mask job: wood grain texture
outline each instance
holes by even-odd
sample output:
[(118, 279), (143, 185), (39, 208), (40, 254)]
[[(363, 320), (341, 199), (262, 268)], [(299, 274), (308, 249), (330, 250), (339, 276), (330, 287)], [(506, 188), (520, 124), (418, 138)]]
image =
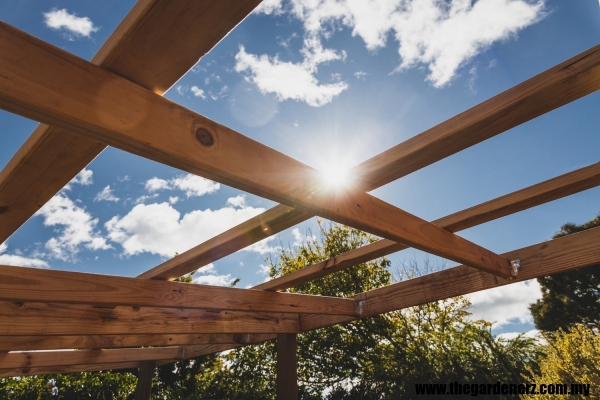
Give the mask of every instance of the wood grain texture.
[[(162, 94), (170, 87), (249, 13), (259, 4), (260, 0), (179, 0), (175, 2), (166, 0), (139, 0), (94, 57), (91, 62), (158, 94)], [(107, 146), (70, 131), (40, 124), (0, 173), (0, 243), (4, 241), (103, 150)]]
[(288, 228), (290, 224), (294, 225), (312, 217), (311, 213), (305, 210), (299, 210), (283, 205), (278, 205), (261, 214), (177, 256), (138, 276), (138, 278), (149, 278), (163, 280), (172, 280), (209, 264), (217, 260)]
[(0, 265), (0, 300), (10, 301), (100, 305), (101, 306), (163, 307), (214, 310), (301, 313), (322, 313), (344, 315), (353, 315), (356, 303), (350, 299), (321, 296), (265, 292), (248, 289), (243, 289), (162, 281), (94, 274)]
[[(466, 266), (462, 266), (397, 283), (392, 285), (353, 296), (355, 300), (364, 301), (362, 317), (367, 317), (443, 299), (489, 289), (535, 278), (564, 272), (600, 263), (600, 228), (595, 228), (586, 231), (505, 253), (504, 256), (513, 259), (520, 259), (522, 268), (517, 278), (512, 280), (503, 280)], [(355, 318), (308, 315), (301, 317), (301, 326), (303, 331), (316, 329), (338, 323), (350, 321)]]
[[(589, 189), (600, 185), (600, 163), (591, 165), (498, 198), (433, 221), (434, 224), (450, 231), (455, 232), (472, 227), (533, 207)], [(355, 265), (381, 257), (408, 248), (408, 246), (384, 239), (377, 242), (369, 244), (272, 280), (255, 286), (254, 289), (275, 291), (284, 290), (351, 267)]]
[(21, 335), (115, 335), (166, 334), (231, 333), (284, 333), (297, 332), (299, 328), (298, 314), (284, 313), (269, 313), (230, 311), (215, 311), (163, 308), (129, 307), (102, 308), (80, 305), (41, 303), (0, 302), (0, 335), (14, 336)]
[(182, 359), (186, 353), (186, 347), (182, 346), (177, 346), (173, 347), (137, 348), (115, 349), (80, 350), (46, 351), (24, 352), (13, 352), (5, 354), (0, 354), (0, 364), (2, 368), (15, 369), (81, 364), (103, 364), (127, 362), (178, 359)]
[[(598, 46), (568, 60), (478, 105), (362, 163), (351, 171), (352, 176), (356, 176), (361, 189), (369, 191), (408, 174), (530, 120), (595, 91), (600, 88), (598, 66)], [(289, 213), (289, 223), (283, 229), (291, 227), (298, 223), (302, 210), (296, 209)], [(257, 226), (261, 215), (251, 219)]]
[(263, 336), (268, 336), (268, 334), (173, 334), (132, 334), (130, 335), (76, 335), (56, 336), (40, 335), (0, 336), (0, 351), (79, 349), (99, 349), (122, 348), (167, 346), (184, 345), (190, 346), (199, 345), (247, 344), (259, 339)]
[(0, 369), (0, 377), (32, 376), (35, 375), (63, 374), (100, 371), (117, 370), (125, 370), (138, 368), (140, 363), (136, 361), (136, 362), (115, 363), (101, 364), (72, 365), (29, 368), (4, 369)]
[(277, 395), (277, 399), (298, 400), (297, 355), (297, 345), (296, 334), (277, 334), (276, 350), (277, 354), (276, 373)]
[(503, 276), (509, 276), (509, 262), (493, 253), (365, 193), (353, 189), (341, 194), (325, 190), (319, 172), (289, 157), (157, 95), (135, 84), (5, 24), (0, 24), (0, 107), (12, 112), (85, 135), (93, 139), (159, 162), (292, 206), (301, 205), (324, 217), (460, 262)]

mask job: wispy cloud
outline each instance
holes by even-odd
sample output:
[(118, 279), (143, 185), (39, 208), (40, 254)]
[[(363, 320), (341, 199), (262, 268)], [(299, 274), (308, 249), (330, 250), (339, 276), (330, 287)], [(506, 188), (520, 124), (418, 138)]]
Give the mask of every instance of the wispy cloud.
[(235, 58), (236, 62), (235, 71), (246, 74), (245, 79), (249, 82), (254, 83), (263, 94), (272, 93), (281, 101), (289, 99), (306, 102), (309, 106), (318, 107), (325, 105), (348, 88), (348, 84), (340, 81), (328, 84), (321, 84), (316, 77), (319, 65), (327, 62), (345, 59), (345, 53), (323, 48), (319, 39), (315, 36), (305, 39), (302, 53), (304, 58), (301, 63), (296, 63), (281, 61), (278, 56), (272, 57), (265, 55), (257, 56), (246, 52), (245, 48), (241, 46)]
[(145, 182), (145, 188), (151, 193), (163, 190), (181, 190), (185, 192), (187, 197), (195, 197), (215, 193), (220, 187), (219, 183), (191, 174), (187, 174), (168, 180), (166, 180), (155, 177)]
[(99, 30), (99, 28), (95, 26), (89, 17), (78, 17), (74, 14), (69, 13), (67, 9), (54, 9), (45, 13), (44, 12), (45, 24), (50, 28), (56, 30), (61, 30), (72, 36), (85, 37), (90, 37), (91, 34)]
[(41, 268), (50, 268), (47, 262), (38, 258), (25, 257), (21, 254), (8, 254), (7, 251), (8, 247), (6, 243), (2, 243), (0, 246), (0, 265), (6, 265), (19, 266)]
[(118, 202), (119, 198), (114, 195), (112, 190), (108, 184), (107, 186), (103, 188), (103, 190), (98, 193), (95, 198), (94, 201), (109, 201)]
[(85, 186), (89, 186), (89, 185), (93, 184), (93, 171), (85, 168), (68, 183), (63, 189), (66, 190), (71, 190), (73, 184), (77, 184)]

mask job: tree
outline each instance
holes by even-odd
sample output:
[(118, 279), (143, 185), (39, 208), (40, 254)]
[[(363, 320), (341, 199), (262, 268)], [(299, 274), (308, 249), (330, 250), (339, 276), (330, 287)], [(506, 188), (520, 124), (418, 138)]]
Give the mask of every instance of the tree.
[[(479, 382), (521, 382), (521, 374), (529, 374), (528, 370), (535, 370), (540, 349), (535, 340), (521, 336), (511, 341), (498, 339), (492, 335), (490, 322), (470, 320), (468, 310), (470, 304), (465, 297), (457, 297), (379, 316), (351, 322), (309, 332), (298, 335), (299, 385), (302, 399), (321, 399), (325, 396), (330, 399), (413, 399), (414, 383)], [(197, 398), (275, 399), (275, 345), (270, 342), (233, 351), (223, 356), (224, 367), (209, 378), (211, 383)], [(268, 259), (271, 277), (283, 275), (372, 242), (378, 239), (356, 229), (336, 224), (326, 226), (319, 223), (320, 238), (308, 234), (305, 242), (296, 249), (282, 249), (276, 261)], [(381, 258), (293, 288), (288, 292), (335, 296), (348, 296), (392, 283), (389, 259)], [(403, 272), (406, 278), (414, 275), (413, 270)]]
[[(600, 358), (600, 337), (596, 331), (580, 325), (571, 326), (570, 332), (559, 331), (555, 334), (548, 337), (547, 356), (541, 361), (539, 373), (531, 373), (534, 377), (534, 383), (540, 384), (559, 383), (566, 383), (569, 391), (571, 383), (580, 384), (589, 384), (590, 391), (589, 396), (571, 394), (570, 398), (574, 399), (593, 398), (598, 398), (600, 394), (600, 370), (597, 365)], [(534, 396), (540, 399), (555, 399), (554, 394)]]
[[(600, 326), (600, 264), (550, 276), (538, 278), (542, 291), (542, 298), (530, 306), (531, 311), (537, 328), (546, 331), (568, 330), (576, 324), (583, 324), (589, 326)], [(560, 231), (552, 238), (557, 238), (600, 226), (600, 215), (594, 219), (581, 225), (569, 223), (562, 226)]]

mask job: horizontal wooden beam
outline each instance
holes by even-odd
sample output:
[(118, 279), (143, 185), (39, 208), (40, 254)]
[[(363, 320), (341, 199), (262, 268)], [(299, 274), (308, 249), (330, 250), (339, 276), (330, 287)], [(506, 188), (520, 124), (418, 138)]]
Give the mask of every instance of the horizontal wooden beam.
[(169, 334), (234, 333), (288, 333), (297, 332), (299, 328), (298, 314), (232, 311), (213, 311), (171, 308), (125, 307), (103, 308), (80, 305), (45, 303), (0, 302), (0, 335), (15, 336), (26, 335), (112, 335)]
[[(0, 369), (0, 377), (34, 376), (35, 375), (65, 374), (114, 370), (138, 369), (140, 362), (133, 362), (99, 364), (72, 365), (60, 366), (38, 367), (32, 367), (9, 369)], [(170, 361), (175, 362), (176, 360)]]
[[(512, 128), (595, 91), (599, 89), (598, 68), (599, 58), (597, 46), (568, 60), (432, 128), (360, 164), (352, 170), (352, 176), (359, 177), (357, 183), (361, 189), (369, 191), (408, 174)], [(186, 254), (185, 262), (195, 268), (179, 267), (176, 259), (172, 260), (169, 265), (163, 265), (143, 275), (160, 279), (170, 279), (217, 260), (222, 257), (220, 253), (214, 257), (201, 257), (211, 252), (211, 244), (207, 242), (191, 250)], [(234, 252), (249, 245), (245, 239), (230, 234), (239, 228), (235, 226), (227, 236), (217, 236), (213, 241), (222, 245), (224, 240), (230, 240), (230, 250)], [(297, 209), (289, 211), (287, 224), (284, 220), (278, 224), (279, 230), (284, 230), (300, 222), (306, 210)], [(252, 224), (256, 227), (260, 227), (265, 216), (259, 215), (246, 222), (242, 231)], [(169, 268), (176, 269), (178, 274), (169, 274)], [(286, 206), (278, 206), (280, 213)], [(380, 168), (386, 173), (378, 173)], [(304, 219), (315, 215), (311, 214)]]
[[(175, 2), (166, 0), (139, 0), (94, 57), (91, 62), (158, 94), (162, 94), (170, 87), (248, 14), (261, 0), (179, 0)], [(103, 150), (107, 145), (79, 135), (71, 131), (41, 124), (33, 133), (0, 173), (0, 244), (4, 241)]]
[[(450, 231), (455, 232), (466, 229), (533, 207), (595, 187), (600, 185), (600, 163), (591, 165), (512, 193), (433, 221), (434, 224)], [(254, 289), (275, 291), (284, 290), (351, 267), (407, 248), (409, 247), (389, 240), (383, 239), (304, 268), (255, 286)]]
[(132, 278), (104, 275), (0, 265), (0, 300), (10, 301), (85, 304), (103, 306), (165, 307), (213, 310), (300, 313), (321, 313), (343, 315), (353, 315), (356, 303), (350, 299), (331, 297), (281, 293), (272, 293), (253, 290)]
[(0, 351), (35, 350), (82, 349), (132, 348), (137, 347), (212, 345), (222, 345), (245, 344), (272, 339), (270, 334), (150, 334), (130, 334), (126, 335), (64, 335), (58, 336), (38, 335), (0, 336)]
[[(522, 270), (514, 280), (500, 280), (490, 275), (466, 266), (455, 267), (353, 296), (357, 301), (363, 301), (361, 317), (367, 317), (444, 299), (502, 286), (544, 276), (551, 275), (600, 263), (600, 227), (534, 245), (506, 253), (505, 257), (520, 260)], [(303, 331), (316, 329), (352, 320), (355, 318), (309, 315), (301, 317), (301, 326)]]
[(127, 362), (181, 359), (185, 358), (187, 346), (170, 346), (168, 347), (160, 347), (113, 349), (81, 350), (45, 351), (19, 352), (13, 352), (0, 354), (0, 367), (8, 369), (18, 369), (40, 367), (46, 367), (66, 365), (105, 364)]
[(355, 190), (349, 190), (342, 193), (327, 191), (317, 171), (289, 157), (163, 98), (135, 84), (5, 24), (0, 24), (0, 107), (12, 112), (85, 135), (93, 139), (174, 167), (212, 179), (291, 206), (300, 205), (324, 217), (342, 223), (505, 277), (510, 276), (509, 261), (468, 241), (365, 193)]

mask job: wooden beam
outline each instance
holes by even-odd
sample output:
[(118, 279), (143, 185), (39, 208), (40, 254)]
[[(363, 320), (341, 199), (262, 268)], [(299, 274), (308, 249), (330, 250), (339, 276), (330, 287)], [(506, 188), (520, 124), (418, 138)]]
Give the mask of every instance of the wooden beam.
[(135, 400), (151, 400), (152, 384), (152, 379), (154, 374), (154, 370), (155, 364), (153, 361), (140, 362), (140, 366), (138, 370), (138, 381), (136, 387)]
[(102, 306), (163, 307), (232, 311), (282, 312), (287, 313), (321, 313), (343, 315), (354, 315), (355, 303), (352, 299), (294, 294), (261, 292), (255, 290), (191, 284), (94, 274), (0, 265), (0, 300), (8, 301), (83, 304)]
[(131, 335), (77, 335), (57, 336), (39, 335), (0, 336), (0, 351), (33, 350), (83, 349), (97, 349), (170, 346), (185, 345), (189, 346), (202, 345), (245, 344), (261, 341), (270, 340), (272, 335), (266, 334), (149, 334)]
[[(416, 136), (362, 163), (351, 171), (352, 176), (361, 177), (356, 181), (361, 189), (369, 191), (408, 174), (512, 128), (595, 91), (600, 88), (598, 77), (598, 46), (572, 58)], [(186, 257), (186, 262), (196, 267), (216, 261), (221, 255), (206, 259), (198, 257), (194, 264), (194, 254), (201, 246), (203, 254), (210, 254), (210, 245), (206, 243), (192, 249)], [(179, 268), (174, 259), (169, 265), (146, 273), (158, 279), (170, 279), (168, 268), (178, 269), (179, 276), (194, 269)], [(305, 210), (297, 209), (289, 211), (287, 224), (283, 221), (279, 225), (281, 231), (299, 223)], [(232, 252), (248, 246), (247, 240), (237, 244), (235, 238), (229, 239), (224, 236), (213, 239), (221, 244), (223, 240), (231, 240), (230, 246)], [(253, 224), (257, 227), (261, 226), (261, 215), (246, 222), (246, 226)], [(386, 171), (380, 174), (379, 169)], [(306, 219), (315, 215), (311, 214)]]
[(297, 355), (297, 347), (296, 334), (277, 334), (277, 344), (276, 342), (277, 360), (276, 366), (277, 372), (276, 376), (277, 384), (277, 399), (294, 400), (298, 400)]
[(292, 224), (299, 223), (313, 216), (308, 210), (296, 209), (283, 205), (278, 205), (261, 214), (177, 256), (138, 276), (138, 278), (149, 278), (163, 280), (171, 280), (184, 275), (193, 270), (208, 264), (288, 228)]
[(135, 307), (100, 308), (81, 305), (42, 303), (0, 302), (0, 335), (16, 336), (21, 335), (112, 335), (228, 333), (288, 333), (297, 332), (299, 328), (298, 314), (231, 311), (213, 311), (186, 309)]
[[(500, 280), (490, 275), (466, 266), (457, 267), (401, 282), (353, 296), (357, 301), (364, 301), (361, 317), (367, 317), (431, 302), (549, 275), (560, 273), (600, 263), (600, 228), (595, 228), (586, 231), (541, 243), (503, 254), (512, 259), (520, 259), (522, 269), (515, 280)], [(355, 319), (354, 318), (309, 315), (301, 317), (301, 326), (303, 331), (311, 330)]]
[(183, 359), (187, 349), (184, 345), (174, 347), (137, 348), (117, 349), (79, 350), (49, 351), (15, 352), (0, 354), (0, 364), (2, 368), (13, 369), (18, 369), (38, 367), (46, 367), (66, 365), (105, 364), (127, 362), (133, 362), (176, 359)]
[[(533, 207), (600, 185), (600, 163), (591, 165), (512, 193), (433, 221), (434, 224), (452, 232), (463, 230)], [(310, 281), (395, 252), (408, 248), (408, 246), (384, 239), (364, 246), (258, 285), (252, 288), (258, 290), (269, 290), (273, 291), (284, 290)]]
[(113, 370), (121, 370), (138, 368), (140, 363), (138, 362), (127, 362), (123, 363), (93, 364), (79, 365), (57, 366), (28, 368), (6, 369), (0, 369), (0, 377), (34, 376), (35, 375), (65, 374)]
[(326, 218), (358, 228), (505, 277), (510, 276), (509, 262), (498, 255), (367, 194), (353, 189), (341, 194), (327, 192), (317, 171), (295, 160), (171, 102), (143, 88), (3, 23), (0, 30), (0, 107), (18, 114), (77, 132), (90, 138), (180, 169), (206, 177), (292, 206), (301, 205)]
[[(158, 94), (162, 94), (170, 87), (247, 15), (259, 4), (261, 0), (179, 0), (175, 2), (166, 0), (139, 0), (125, 18), (92, 59), (92, 63), (108, 70)], [(70, 131), (41, 124), (0, 173), (0, 244), (4, 241), (107, 146)]]

